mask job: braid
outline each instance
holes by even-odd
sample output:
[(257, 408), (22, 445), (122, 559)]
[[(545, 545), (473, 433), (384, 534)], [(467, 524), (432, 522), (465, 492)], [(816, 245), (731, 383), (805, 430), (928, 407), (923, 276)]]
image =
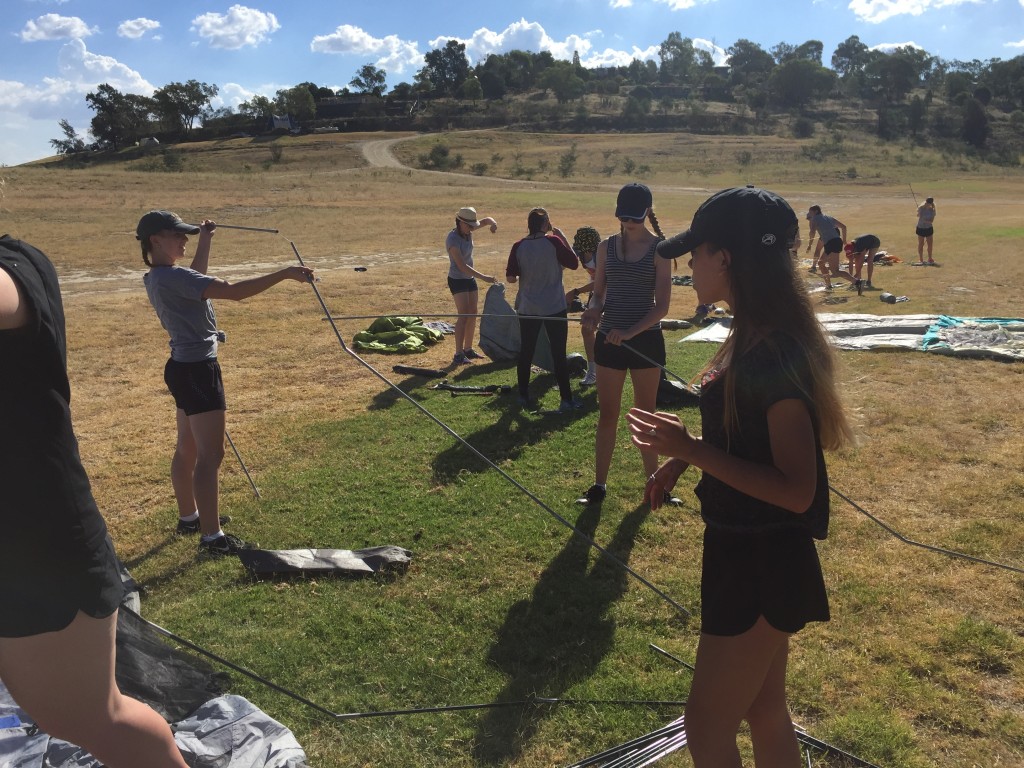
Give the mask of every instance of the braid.
[(141, 245), (142, 253), (142, 259), (147, 266), (151, 267), (153, 266), (148, 257), (148, 251), (147, 242), (143, 241)]
[(662, 230), (654, 212), (653, 207), (651, 207), (648, 213), (648, 217), (654, 229), (660, 240), (665, 240), (666, 238)]

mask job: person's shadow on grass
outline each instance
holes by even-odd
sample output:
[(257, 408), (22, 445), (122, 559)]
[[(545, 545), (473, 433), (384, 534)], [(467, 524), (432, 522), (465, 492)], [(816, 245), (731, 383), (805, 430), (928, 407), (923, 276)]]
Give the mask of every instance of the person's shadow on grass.
[[(615, 622), (608, 614), (611, 606), (625, 594), (629, 576), (619, 563), (594, 550), (597, 560), (588, 572), (592, 545), (573, 532), (565, 546), (543, 572), (530, 597), (512, 605), (489, 653), (487, 660), (510, 678), (493, 702), (497, 704), (539, 698), (560, 698), (567, 689), (591, 676), (614, 643)], [(533, 736), (551, 708), (544, 706), (517, 707), (513, 705), (491, 708), (480, 722), (474, 742), (474, 758), (481, 763), (496, 765), (513, 760)], [(622, 563), (627, 563), (638, 531), (650, 510), (645, 503), (624, 518), (605, 549)], [(576, 522), (576, 529), (592, 539), (600, 518), (600, 508), (586, 508)]]
[[(548, 436), (565, 428), (575, 419), (580, 418), (583, 410), (567, 414), (529, 412), (519, 405), (516, 391), (514, 386), (512, 391), (489, 399), (486, 408), (497, 413), (496, 421), (462, 437), (496, 465), (517, 459), (526, 447), (544, 441)], [(458, 441), (437, 453), (432, 463), (434, 479), (439, 483), (451, 483), (464, 472), (476, 473), (486, 471), (491, 466)], [(554, 384), (554, 377), (539, 376), (532, 384), (532, 391), (544, 392)], [(596, 393), (584, 393), (584, 404), (593, 407), (591, 400)]]

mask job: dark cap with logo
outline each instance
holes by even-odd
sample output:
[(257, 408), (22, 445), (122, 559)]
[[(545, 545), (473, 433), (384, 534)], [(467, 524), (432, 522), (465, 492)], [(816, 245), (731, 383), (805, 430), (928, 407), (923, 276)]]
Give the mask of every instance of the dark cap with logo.
[(790, 205), (781, 197), (769, 191), (752, 186), (725, 189), (708, 198), (696, 211), (689, 229), (660, 243), (657, 248), (657, 254), (665, 258), (677, 258), (692, 251), (706, 241), (730, 248), (748, 248), (753, 252), (774, 250), (780, 247), (787, 248), (796, 232), (798, 220)]
[(153, 210), (145, 214), (140, 220), (137, 226), (136, 234), (137, 240), (143, 240), (162, 231), (171, 230), (182, 233), (194, 235), (200, 232), (200, 226), (185, 223), (176, 213), (164, 210)]

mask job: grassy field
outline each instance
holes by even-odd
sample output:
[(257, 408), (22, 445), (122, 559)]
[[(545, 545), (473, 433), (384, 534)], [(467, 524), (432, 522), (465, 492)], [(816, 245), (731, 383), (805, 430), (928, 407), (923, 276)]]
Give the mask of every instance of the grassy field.
[[(543, 204), (564, 231), (587, 223), (610, 235), (616, 190), (629, 180), (623, 160), (649, 185), (666, 235), (681, 230), (710, 190), (750, 182), (777, 190), (800, 211), (816, 202), (858, 234), (873, 231), (903, 263), (876, 269), (875, 285), (911, 300), (894, 306), (841, 291), (822, 311), (1019, 317), (1024, 221), (1019, 199), (1022, 175), (920, 150), (862, 140), (610, 135), (574, 137), (478, 132), (407, 139), (394, 152), (409, 164), (439, 141), (465, 158), (462, 174), (367, 166), (358, 143), (396, 137), (342, 135), (214, 142), (71, 169), (42, 164), (1, 169), (0, 230), (40, 246), (59, 267), (67, 309), (74, 416), (82, 453), (120, 554), (146, 591), (145, 617), (338, 713), (368, 713), (457, 704), (497, 705), (486, 709), (345, 719), (339, 723), (235, 674), (233, 688), (293, 729), (316, 766), (562, 766), (676, 718), (681, 707), (620, 702), (683, 701), (690, 683), (687, 670), (651, 650), (650, 643), (692, 662), (698, 624), (580, 541), (552, 512), (573, 524), (697, 616), (701, 524), (690, 472), (680, 484), (683, 507), (650, 513), (639, 501), (643, 470), (622, 431), (602, 514), (582, 513), (571, 501), (592, 482), (595, 395), (575, 419), (521, 413), (509, 398), (453, 398), (390, 370), (395, 363), (444, 368), (452, 356), (450, 339), (418, 356), (365, 355), (365, 366), (342, 350), (310, 289), (290, 282), (245, 303), (218, 303), (230, 432), (264, 496), (257, 502), (230, 452), (223, 472), (223, 504), (235, 532), (265, 548), (403, 546), (415, 552), (410, 571), (396, 578), (253, 582), (234, 560), (196, 561), (194, 541), (173, 537), (175, 511), (168, 473), (174, 437), (173, 406), (161, 380), (167, 341), (145, 296), (135, 225), (142, 212), (158, 206), (228, 224), (279, 228), (279, 235), (222, 230), (215, 237), (211, 272), (232, 279), (295, 262), (295, 248), (323, 279), (317, 286), (335, 316), (452, 313), (442, 241), (462, 204), (498, 219), (500, 230), (476, 235), (477, 267), (500, 276), (511, 244), (524, 234), (528, 208)], [(956, 559), (902, 543), (835, 495), (831, 535), (820, 547), (834, 619), (797, 635), (790, 664), (793, 717), (814, 735), (887, 768), (1007, 766), (1024, 764), (1024, 580), (1021, 573)], [(858, 427), (859, 445), (829, 458), (833, 486), (911, 539), (1023, 568), (1024, 564), (1023, 365), (905, 352), (841, 353), (842, 389)], [(915, 269), (914, 196), (936, 198), (936, 269)], [(670, 371), (688, 379), (714, 351), (707, 345), (674, 343), (688, 331), (667, 331)], [(471, 384), (515, 383), (512, 365), (488, 363), (453, 372), (452, 378)], [(366, 367), (381, 373), (501, 468), (490, 468)], [(689, 317), (696, 300), (690, 287), (674, 286), (670, 317)], [(535, 386), (544, 407), (558, 405), (554, 381), (542, 375)], [(576, 143), (575, 175), (562, 179), (558, 160)], [(534, 695), (577, 701), (559, 706), (515, 706)], [(346, 341), (370, 322), (339, 320)], [(695, 408), (680, 408), (687, 425), (700, 426)], [(689, 766), (685, 752), (662, 764)], [(509, 477), (537, 496), (547, 509), (528, 498)]]

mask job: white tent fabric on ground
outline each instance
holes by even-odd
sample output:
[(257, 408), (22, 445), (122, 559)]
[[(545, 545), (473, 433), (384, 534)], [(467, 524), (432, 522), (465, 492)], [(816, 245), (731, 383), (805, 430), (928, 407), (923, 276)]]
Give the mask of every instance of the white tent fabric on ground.
[[(932, 352), (961, 357), (984, 357), (1010, 361), (1024, 360), (1024, 319), (1004, 318), (972, 318), (922, 314), (882, 316), (866, 314), (822, 313), (817, 316), (836, 348), (846, 350), (901, 349)], [(725, 318), (683, 338), (680, 342), (723, 342), (728, 334), (731, 318)]]

